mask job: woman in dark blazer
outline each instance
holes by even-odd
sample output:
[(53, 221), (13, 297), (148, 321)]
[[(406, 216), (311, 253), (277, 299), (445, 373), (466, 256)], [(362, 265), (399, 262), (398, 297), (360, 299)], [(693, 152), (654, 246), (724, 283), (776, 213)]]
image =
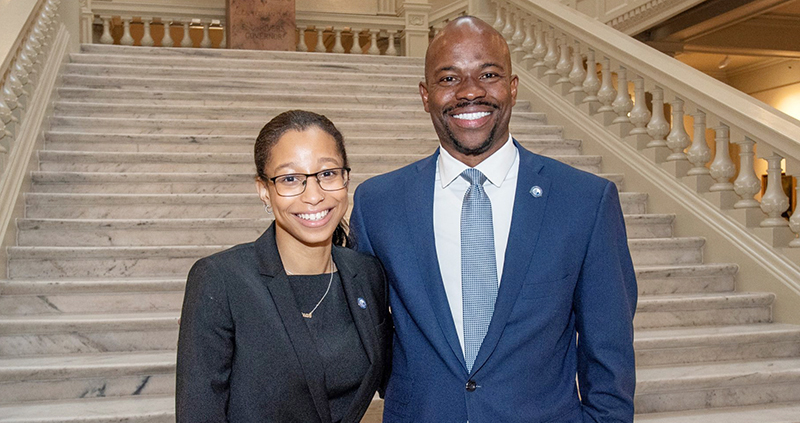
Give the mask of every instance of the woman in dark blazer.
[(384, 378), (393, 326), (388, 312), (386, 280), (378, 260), (341, 246), (348, 243), (343, 219), (348, 206), (347, 185), (350, 177), (342, 136), (326, 117), (309, 112), (290, 111), (277, 116), (263, 128), (255, 144), (256, 186), (267, 211), (275, 215), (275, 222), (254, 242), (240, 245), (197, 261), (188, 275), (178, 346), (176, 408), (177, 421), (190, 423), (207, 422), (359, 422)]

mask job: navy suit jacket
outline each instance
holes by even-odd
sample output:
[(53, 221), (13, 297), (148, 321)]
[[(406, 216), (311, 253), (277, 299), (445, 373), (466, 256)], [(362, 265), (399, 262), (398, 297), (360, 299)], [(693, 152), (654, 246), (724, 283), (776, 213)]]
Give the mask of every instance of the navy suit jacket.
[[(390, 287), (390, 303), (395, 329), (391, 375), (385, 393), (384, 422), (490, 423), (501, 422), (632, 422), (635, 375), (632, 322), (637, 302), (637, 289), (617, 189), (612, 182), (525, 150), (515, 141), (521, 160), (504, 267), (492, 320), (472, 370), (468, 375), (442, 281), (435, 246), (433, 219), (434, 182), (438, 153), (396, 171), (373, 178), (361, 184), (356, 191), (350, 226), (360, 250), (377, 256), (385, 267)], [(538, 185), (543, 195), (535, 197), (530, 190)], [(470, 381), (477, 385), (477, 389), (465, 389)]]

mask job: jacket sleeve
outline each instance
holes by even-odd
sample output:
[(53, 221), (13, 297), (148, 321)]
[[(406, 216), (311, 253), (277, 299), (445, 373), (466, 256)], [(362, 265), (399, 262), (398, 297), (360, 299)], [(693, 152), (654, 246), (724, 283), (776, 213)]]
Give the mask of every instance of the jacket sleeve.
[(181, 316), (178, 346), (176, 378), (176, 419), (177, 423), (227, 422), (227, 409), (230, 390), (229, 378), (231, 373), (232, 358), (234, 349), (234, 327), (223, 277), (215, 265), (209, 259), (202, 259), (195, 264), (189, 273)]
[(584, 422), (633, 422), (635, 378), (635, 361), (633, 345), (633, 319), (637, 302), (637, 288), (633, 266), (627, 242), (626, 231), (616, 186), (609, 182), (606, 186), (598, 208), (593, 229), (575, 291), (574, 302), (578, 335), (578, 381), (583, 406)]

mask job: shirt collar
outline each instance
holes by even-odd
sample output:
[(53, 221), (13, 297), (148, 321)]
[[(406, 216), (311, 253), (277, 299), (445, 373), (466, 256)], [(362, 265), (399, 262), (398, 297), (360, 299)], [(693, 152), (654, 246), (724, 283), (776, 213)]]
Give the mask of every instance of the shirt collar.
[[(512, 136), (509, 134), (507, 141), (500, 149), (484, 160), (475, 167), (485, 175), (491, 184), (500, 187), (508, 174), (518, 154), (517, 150), (512, 141)], [(453, 157), (450, 153), (440, 146), (439, 150), (438, 169), (443, 189), (445, 188), (461, 175), (462, 171), (470, 167)]]

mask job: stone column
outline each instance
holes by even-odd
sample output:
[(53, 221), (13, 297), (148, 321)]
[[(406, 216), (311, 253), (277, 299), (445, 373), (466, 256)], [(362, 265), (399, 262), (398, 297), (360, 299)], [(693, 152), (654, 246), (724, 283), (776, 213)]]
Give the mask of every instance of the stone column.
[(227, 47), (235, 49), (294, 51), (296, 46), (295, 0), (226, 0), (227, 36)]
[(428, 46), (429, 28), (428, 18), (431, 7), (427, 0), (403, 0), (398, 7), (398, 15), (404, 17), (405, 21), (405, 28), (401, 38), (401, 46), (405, 56), (414, 57), (424, 57)]

